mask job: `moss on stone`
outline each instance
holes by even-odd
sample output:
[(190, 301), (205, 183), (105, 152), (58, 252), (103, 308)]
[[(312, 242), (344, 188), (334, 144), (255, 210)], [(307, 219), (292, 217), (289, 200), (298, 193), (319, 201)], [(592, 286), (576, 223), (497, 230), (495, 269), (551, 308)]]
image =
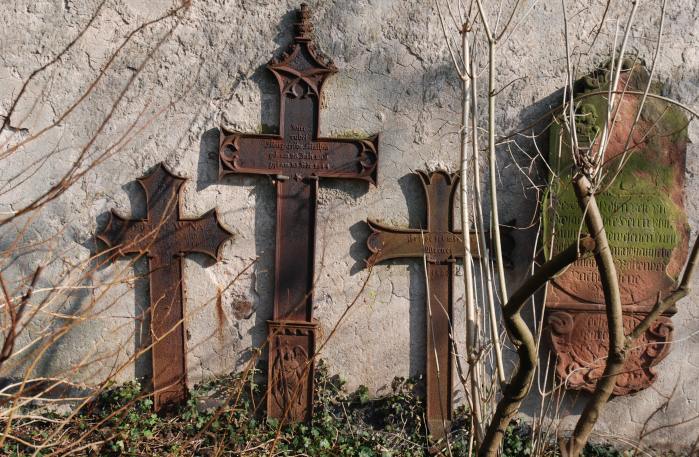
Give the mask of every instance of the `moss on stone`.
[(331, 136), (335, 138), (353, 139), (360, 140), (367, 139), (371, 135), (366, 132), (361, 130), (351, 129), (353, 130), (348, 130), (335, 133), (334, 132)]
[[(604, 164), (608, 179), (615, 177), (613, 182), (596, 196), (604, 218), (611, 247), (635, 247), (673, 250), (680, 242), (686, 219), (682, 211), (669, 196), (676, 182), (676, 169), (669, 163), (659, 161), (659, 151), (666, 146), (664, 137), (668, 137), (673, 142), (682, 141), (686, 133), (687, 118), (681, 110), (661, 100), (648, 98), (642, 112), (642, 124), (653, 125), (657, 133), (646, 136), (645, 144), (626, 155), (624, 167), (617, 173), (620, 156)], [(550, 154), (549, 161), (559, 179), (553, 179), (543, 201), (544, 208), (549, 208), (544, 216), (543, 223), (545, 246), (548, 252), (552, 234), (556, 234), (554, 252), (558, 252), (573, 243), (581, 229), (582, 212), (579, 207), (571, 185), (573, 163), (571, 153), (570, 141), (559, 120), (550, 127)], [(576, 109), (576, 130), (580, 147), (589, 147), (602, 130), (606, 121), (608, 99), (604, 93), (581, 99)], [(578, 81), (579, 94), (605, 91), (609, 86), (607, 65)], [(624, 63), (624, 69), (634, 68), (629, 75), (628, 90), (644, 90), (649, 74), (641, 65), (631, 60)], [(627, 260), (635, 260), (637, 256), (622, 254), (616, 256), (622, 264)], [(660, 85), (653, 85), (652, 91), (661, 91)]]
[(261, 123), (256, 127), (255, 132), (255, 133), (260, 134), (274, 134), (278, 133), (278, 128), (276, 125), (264, 124), (266, 123)]
[(644, 105), (641, 115), (641, 119), (647, 122), (654, 124), (657, 135), (654, 136), (668, 137), (673, 142), (686, 141), (688, 138), (688, 127), (689, 121), (683, 110), (675, 105), (656, 98), (648, 97)]

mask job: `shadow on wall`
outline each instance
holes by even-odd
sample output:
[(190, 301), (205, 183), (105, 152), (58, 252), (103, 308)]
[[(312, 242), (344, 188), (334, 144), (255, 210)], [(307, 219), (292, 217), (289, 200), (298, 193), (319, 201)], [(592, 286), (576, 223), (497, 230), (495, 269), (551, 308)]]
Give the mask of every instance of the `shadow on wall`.
[[(252, 187), (249, 193), (255, 197), (254, 209), (255, 213), (254, 220), (255, 254), (258, 260), (254, 266), (255, 289), (260, 297), (254, 307), (255, 323), (250, 331), (252, 346), (243, 350), (236, 362), (236, 368), (240, 368), (256, 355), (255, 348), (264, 348), (267, 337), (266, 322), (272, 318), (274, 281), (274, 260), (276, 205), (276, 192), (271, 178), (263, 176), (228, 175), (219, 182), (229, 185)], [(276, 81), (264, 64), (258, 67), (249, 79), (257, 85), (261, 94), (262, 106), (260, 112), (260, 126), (257, 133), (273, 134), (278, 132), (279, 113), (278, 88)], [(201, 138), (198, 165), (197, 191), (219, 181), (218, 167), (220, 129), (215, 127), (205, 131)], [(279, 48), (276, 54), (281, 54), (286, 48), (292, 37), (290, 31), (296, 16), (295, 11), (288, 11), (279, 22), (279, 31), (274, 40)], [(257, 368), (266, 373), (266, 354), (257, 363)], [(232, 95), (241, 81), (230, 90)]]
[[(263, 347), (267, 337), (266, 322), (272, 317), (273, 303), (275, 226), (276, 214), (276, 193), (271, 178), (263, 176), (228, 175), (220, 180), (222, 184), (237, 186), (250, 187), (249, 193), (254, 196), (254, 230), (255, 254), (258, 259), (251, 273), (254, 277), (256, 295), (260, 296), (255, 299), (254, 310), (255, 322), (251, 330), (252, 347), (244, 349), (236, 362), (236, 367), (239, 368), (249, 361), (256, 353), (253, 348)], [(212, 128), (204, 133), (201, 140), (199, 162), (199, 189), (212, 184), (218, 179), (218, 149), (220, 130), (216, 128)], [(267, 365), (260, 360), (258, 368), (263, 369)]]
[[(91, 304), (93, 280), (91, 276), (84, 276), (73, 290), (62, 291), (63, 301), (57, 306), (50, 301), (56, 297), (56, 291), (53, 284), (40, 276), (35, 291), (46, 290), (33, 295), (34, 302), (28, 305), (36, 310), (44, 310), (33, 315), (30, 321), (26, 322), (26, 327), (21, 327), (14, 350), (18, 352), (3, 365), (0, 387), (4, 395), (21, 394), (24, 398), (34, 396), (51, 399), (70, 397), (78, 398), (88, 396), (91, 389), (79, 387), (75, 384), (63, 381), (69, 373), (64, 366), (59, 366), (61, 351), (61, 345), (65, 343), (66, 335), (51, 344), (51, 339), (66, 326), (75, 325), (72, 319), (59, 317), (76, 315), (86, 305)], [(21, 254), (10, 261), (3, 271), (12, 266), (20, 271), (28, 270), (23, 264), (22, 258), (37, 254), (53, 260), (48, 264), (41, 262), (48, 277), (60, 259), (49, 245), (26, 239), (28, 231), (21, 240), (3, 236), (0, 249), (5, 250), (10, 249), (5, 243), (33, 246), (37, 247), (23, 250)], [(27, 371), (36, 360), (32, 371), (27, 376)], [(95, 268), (94, 260), (89, 268)], [(40, 261), (32, 261), (33, 265)], [(63, 231), (64, 236), (69, 236)]]
[[(426, 360), (426, 291), (423, 265), (420, 259), (401, 258), (384, 261), (373, 268), (380, 269), (387, 269), (393, 266), (406, 266), (409, 274), (409, 308), (408, 317), (409, 339), (409, 370), (410, 376), (424, 375)], [(398, 179), (401, 190), (406, 201), (411, 202), (408, 206), (408, 228), (426, 228), (426, 200), (419, 179), (410, 173)], [(351, 271), (360, 271), (365, 267), (369, 252), (366, 246), (366, 241), (370, 231), (366, 223), (362, 220), (351, 227), (352, 235), (356, 239), (350, 250), (355, 261)], [(390, 384), (390, 375), (386, 380), (386, 384)], [(381, 222), (381, 218), (377, 217), (377, 221)]]

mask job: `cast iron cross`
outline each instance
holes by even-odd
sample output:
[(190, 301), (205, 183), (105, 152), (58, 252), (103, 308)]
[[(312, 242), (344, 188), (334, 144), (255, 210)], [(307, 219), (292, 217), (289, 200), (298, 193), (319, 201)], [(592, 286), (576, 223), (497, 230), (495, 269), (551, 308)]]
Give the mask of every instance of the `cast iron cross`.
[(186, 398), (186, 372), (184, 319), (182, 262), (185, 253), (194, 252), (206, 254), (216, 261), (221, 245), (233, 235), (219, 223), (215, 209), (196, 219), (184, 219), (180, 217), (180, 193), (187, 179), (174, 175), (160, 163), (154, 171), (138, 180), (145, 193), (147, 211), (146, 218), (142, 220), (124, 218), (112, 210), (106, 228), (98, 235), (99, 239), (115, 249), (115, 254), (121, 255), (134, 253), (147, 256), (149, 264), (152, 355), (154, 406), (157, 411), (180, 402)]
[[(453, 359), (451, 355), (451, 323), (453, 303), (453, 267), (456, 259), (464, 257), (464, 246), (462, 232), (453, 230), (453, 204), (455, 192), (458, 188), (458, 177), (443, 171), (429, 172), (417, 171), (426, 196), (427, 226), (425, 230), (388, 227), (369, 220), (368, 224), (373, 231), (367, 240), (367, 245), (372, 254), (366, 264), (371, 265), (389, 259), (417, 257), (426, 259), (429, 284), (429, 297), (426, 322), (427, 349), (426, 360), (426, 386), (427, 420), (429, 431), (434, 438), (441, 438), (449, 429), (452, 416), (452, 389)], [(472, 253), (475, 259), (478, 252), (475, 235), (471, 234)]]
[(334, 65), (317, 50), (311, 38), (310, 13), (306, 5), (301, 5), (293, 42), (281, 59), (273, 59), (267, 66), (278, 82), (280, 96), (279, 135), (231, 133), (222, 129), (219, 152), (220, 176), (235, 173), (269, 175), (275, 180), (277, 197), (275, 283), (273, 320), (269, 322), (268, 416), (292, 421), (309, 420), (312, 412), (312, 390), (316, 324), (312, 318), (312, 297), (314, 278), (316, 199), (319, 179), (336, 178), (356, 179), (376, 184), (378, 136), (366, 139), (319, 138), (321, 90), (326, 78), (337, 71)]

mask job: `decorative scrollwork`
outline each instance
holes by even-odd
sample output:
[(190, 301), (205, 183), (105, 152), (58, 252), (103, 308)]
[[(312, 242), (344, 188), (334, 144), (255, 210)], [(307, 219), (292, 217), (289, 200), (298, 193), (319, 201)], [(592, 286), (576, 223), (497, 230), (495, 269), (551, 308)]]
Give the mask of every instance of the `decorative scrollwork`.
[[(550, 339), (558, 357), (556, 367), (557, 375), (565, 382), (567, 389), (593, 391), (597, 381), (603, 374), (609, 346), (606, 316), (602, 313), (567, 311), (557, 311), (549, 315), (547, 320)], [(619, 374), (613, 395), (625, 395), (645, 389), (653, 383), (657, 376), (654, 367), (668, 354), (673, 328), (671, 320), (663, 316), (654, 322), (649, 329), (635, 344), (628, 354), (623, 373)], [(644, 314), (624, 317), (624, 328), (628, 331), (640, 322)]]

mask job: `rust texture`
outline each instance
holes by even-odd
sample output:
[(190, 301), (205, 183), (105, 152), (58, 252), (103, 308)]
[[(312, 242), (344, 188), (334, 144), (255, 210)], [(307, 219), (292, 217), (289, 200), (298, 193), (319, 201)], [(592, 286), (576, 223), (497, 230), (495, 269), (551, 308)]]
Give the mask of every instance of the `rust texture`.
[[(614, 111), (614, 129), (605, 152), (605, 175), (614, 176), (622, 160), (628, 160), (614, 181), (597, 194), (596, 200), (604, 218), (606, 232), (617, 269), (624, 316), (624, 327), (627, 334), (650, 311), (656, 302), (672, 293), (688, 254), (688, 229), (683, 196), (686, 147), (686, 118), (676, 108), (648, 98), (637, 124), (632, 130), (640, 104), (640, 96), (624, 95)], [(608, 350), (608, 331), (603, 289), (595, 259), (590, 256), (577, 261), (552, 281), (546, 300), (548, 337), (557, 356), (556, 372), (569, 389), (592, 391), (602, 373)], [(627, 395), (649, 387), (657, 377), (654, 367), (669, 353), (672, 334), (671, 312), (658, 319), (629, 352), (623, 373), (614, 389), (614, 395)], [(552, 255), (570, 244), (577, 234), (582, 215), (570, 185), (570, 159), (553, 157), (553, 169), (560, 172), (560, 183), (554, 182), (548, 199), (550, 210), (545, 213), (549, 230), (544, 245), (552, 246)], [(601, 95), (584, 99), (579, 109), (583, 124), (592, 133), (601, 131), (606, 117), (606, 99)], [(618, 90), (644, 90), (649, 74), (640, 64), (623, 72)], [(605, 72), (601, 71), (583, 79), (588, 91), (597, 91), (606, 80)], [(551, 151), (557, 151), (559, 142), (568, 140), (553, 131)], [(629, 154), (623, 154), (629, 137)], [(569, 144), (564, 144), (561, 151), (570, 151)]]
[(147, 211), (145, 219), (128, 219), (111, 210), (108, 226), (96, 237), (108, 245), (113, 256), (136, 254), (148, 258), (151, 323), (154, 404), (154, 408), (158, 411), (181, 402), (186, 398), (186, 355), (184, 321), (184, 288), (182, 272), (184, 254), (194, 252), (205, 254), (215, 260), (219, 257), (220, 247), (233, 235), (219, 222), (216, 210), (211, 210), (200, 218), (186, 219), (180, 217), (180, 196), (186, 179), (175, 175), (160, 164), (150, 174), (137, 180), (145, 192)]
[[(281, 353), (288, 346), (276, 344), (274, 329), (286, 328), (290, 325), (315, 325), (312, 318), (317, 194), (319, 180), (334, 178), (361, 180), (375, 185), (377, 180), (378, 136), (365, 139), (319, 138), (321, 90), (327, 77), (338, 71), (330, 60), (318, 51), (311, 37), (310, 11), (305, 4), (299, 9), (293, 41), (281, 58), (272, 60), (267, 66), (278, 82), (280, 100), (279, 133), (273, 135), (236, 133), (221, 129), (219, 153), (219, 175), (236, 174), (254, 174), (271, 176), (275, 182), (277, 198), (274, 312), (269, 327), (270, 345), (267, 404), (268, 416), (293, 421), (299, 421), (309, 418), (312, 407), (312, 385), (313, 379), (312, 364), (306, 364), (309, 370), (307, 375), (294, 380), (281, 382), (279, 377), (287, 374), (275, 361), (290, 357), (296, 351)], [(279, 392), (280, 386), (297, 385), (305, 394), (301, 397), (305, 403), (302, 408), (295, 404), (280, 407), (278, 402), (290, 399), (286, 392)], [(313, 349), (315, 342), (308, 342), (301, 346), (309, 360), (314, 357)], [(308, 338), (314, 339), (314, 330), (308, 332)]]
[[(427, 225), (425, 229), (407, 229), (388, 227), (369, 220), (368, 224), (372, 231), (367, 240), (367, 246), (372, 253), (367, 262), (369, 266), (385, 260), (401, 258), (425, 258), (427, 262), (427, 276), (429, 283), (429, 297), (426, 324), (427, 349), (426, 360), (426, 388), (427, 422), (431, 436), (441, 439), (449, 429), (452, 417), (452, 394), (453, 360), (451, 353), (450, 325), (453, 307), (453, 271), (456, 260), (464, 257), (463, 233), (453, 229), (453, 208), (455, 192), (458, 188), (458, 177), (445, 171), (425, 172), (419, 170), (416, 174), (420, 179), (426, 198)], [(474, 258), (476, 242), (475, 235), (471, 234), (471, 244), (474, 248)]]

